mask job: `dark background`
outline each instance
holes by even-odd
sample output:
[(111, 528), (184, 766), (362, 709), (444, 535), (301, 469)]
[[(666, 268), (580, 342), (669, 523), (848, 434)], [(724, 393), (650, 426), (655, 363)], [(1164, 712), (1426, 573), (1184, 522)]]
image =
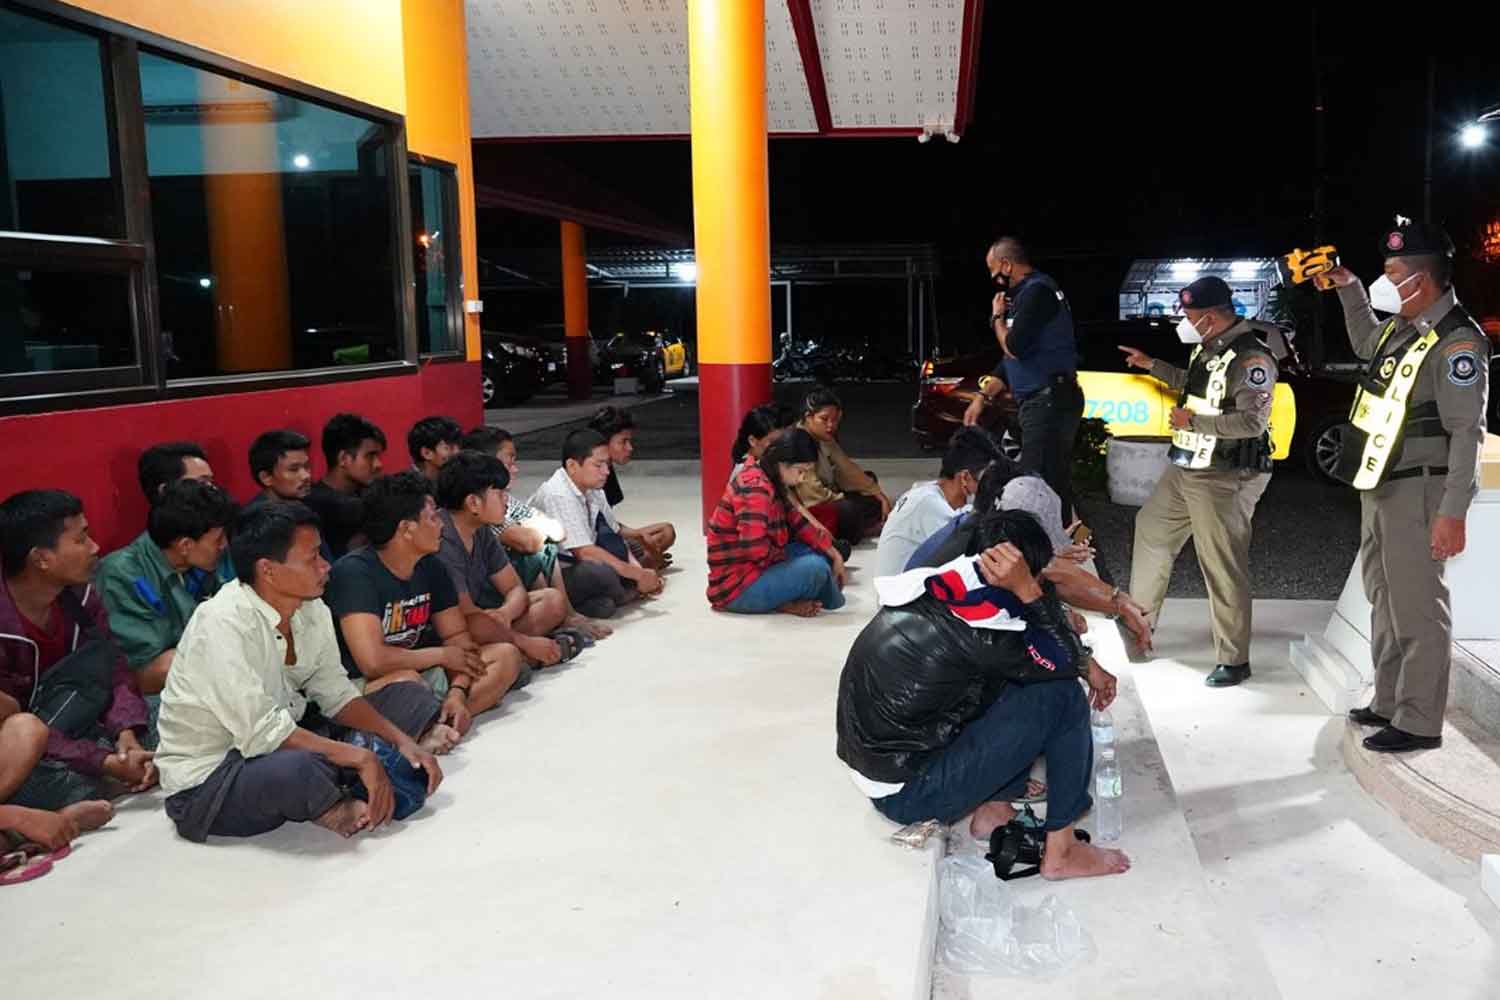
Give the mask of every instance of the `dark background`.
[[(1482, 225), (1500, 214), (1500, 125), (1486, 150), (1463, 152), (1456, 143), (1457, 128), (1500, 101), (1500, 16), (1416, 5), (1322, 11), (1315, 38), (1311, 9), (1235, 8), (1232, 22), (1200, 10), (1132, 8), (1130, 12), (1081, 11), (1064, 18), (1020, 15), (990, 3), (984, 18), (975, 119), (959, 143), (853, 139), (773, 140), (770, 146), (772, 244), (922, 242), (938, 246), (944, 275), (935, 292), (945, 353), (983, 338), (989, 290), (981, 259), (986, 245), (1000, 233), (1018, 234), (1031, 245), (1040, 265), (1061, 280), (1081, 319), (1110, 318), (1126, 266), (1137, 257), (1276, 255), (1314, 240), (1316, 66), (1322, 69), (1327, 144), (1323, 233), (1368, 282), (1379, 271), (1378, 237), (1396, 213), (1422, 217), (1428, 54), (1436, 60), (1433, 216), (1448, 227), (1459, 247), (1459, 292), (1477, 315), (1500, 315), (1500, 270), (1473, 257)], [(484, 184), (486, 162), (500, 156), (560, 164), (691, 233), (691, 156), (687, 141), (482, 145), (477, 149), (476, 173)], [(904, 289), (849, 287), (799, 293), (797, 335), (845, 341), (875, 338), (905, 345)], [(481, 210), (479, 249), (487, 260), (556, 258), (557, 222), (501, 210)], [(561, 296), (542, 288), (522, 301), (487, 293), (487, 327), (561, 321)], [(661, 323), (692, 336), (691, 292), (660, 294)], [(591, 229), (590, 247), (642, 241)], [(599, 323), (617, 322), (609, 303), (594, 296)], [(1332, 315), (1331, 342), (1343, 337)]]

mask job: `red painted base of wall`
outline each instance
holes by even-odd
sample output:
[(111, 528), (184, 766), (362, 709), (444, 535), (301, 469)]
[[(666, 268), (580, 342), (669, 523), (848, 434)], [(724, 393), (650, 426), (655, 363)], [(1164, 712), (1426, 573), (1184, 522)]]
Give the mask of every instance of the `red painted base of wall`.
[(128, 542), (144, 529), (146, 506), (136, 475), (136, 460), (146, 447), (169, 440), (195, 440), (204, 447), (219, 483), (238, 499), (245, 500), (257, 492), (248, 468), (248, 449), (253, 439), (266, 430), (287, 427), (312, 439), (315, 476), (326, 472), (319, 442), (326, 419), (342, 411), (357, 412), (381, 427), (388, 439), (385, 467), (391, 472), (410, 465), (405, 436), (412, 425), (427, 415), (447, 414), (468, 428), (483, 422), (478, 363), (429, 364), (416, 374), (297, 388), (0, 418), (0, 497), (33, 488), (62, 488), (82, 498), (95, 537), (107, 552)]
[(742, 420), (749, 410), (772, 399), (772, 369), (770, 363), (750, 364), (705, 364), (699, 365), (699, 393), (703, 524), (706, 528), (709, 517), (722, 496), (732, 467), (731, 451)]

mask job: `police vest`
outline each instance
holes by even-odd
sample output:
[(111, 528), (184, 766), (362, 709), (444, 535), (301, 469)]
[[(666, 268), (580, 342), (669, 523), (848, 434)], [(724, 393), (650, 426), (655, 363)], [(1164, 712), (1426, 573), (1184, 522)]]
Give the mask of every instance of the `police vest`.
[(1474, 325), (1462, 307), (1455, 307), (1432, 329), (1403, 346), (1387, 352), (1387, 344), (1401, 322), (1395, 317), (1387, 323), (1369, 366), (1356, 392), (1348, 424), (1344, 425), (1338, 464), (1333, 472), (1334, 478), (1362, 491), (1375, 490), (1398, 463), (1406, 438), (1447, 437), (1435, 400), (1411, 408), (1409, 399), (1423, 366), (1438, 342), (1451, 333)]
[[(1200, 363), (1203, 352), (1202, 345), (1195, 347), (1190, 358), (1186, 384), (1178, 405), (1194, 414), (1216, 416), (1237, 411), (1234, 402), (1227, 392), (1229, 369), (1238, 356), (1247, 351), (1264, 352), (1266, 348), (1253, 333), (1245, 333), (1233, 341), (1223, 352)], [(1208, 469), (1217, 459), (1221, 465), (1270, 471), (1271, 446), (1269, 432), (1259, 438), (1219, 440), (1217, 436), (1186, 429), (1174, 431), (1169, 452), (1169, 460), (1177, 466), (1193, 470)]]
[(1018, 398), (1027, 397), (1047, 387), (1052, 376), (1074, 372), (1077, 368), (1077, 351), (1074, 324), (1070, 306), (1057, 283), (1049, 276), (1033, 270), (1012, 292), (1017, 300), (1022, 288), (1034, 283), (1042, 286), (1043, 293), (1055, 296), (1059, 304), (1058, 313), (1038, 332), (1035, 344), (1024, 359), (1004, 358), (1005, 380)]

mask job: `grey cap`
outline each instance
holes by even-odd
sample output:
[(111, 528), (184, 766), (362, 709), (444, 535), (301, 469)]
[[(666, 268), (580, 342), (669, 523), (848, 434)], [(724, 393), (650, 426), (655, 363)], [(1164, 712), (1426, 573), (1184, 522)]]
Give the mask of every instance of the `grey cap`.
[(1061, 521), (1061, 501), (1057, 494), (1040, 476), (1021, 476), (1012, 480), (1005, 488), (1001, 497), (1001, 506), (1007, 510), (1020, 510), (1031, 514), (1038, 519), (1052, 544), (1055, 552), (1060, 552), (1073, 543)]

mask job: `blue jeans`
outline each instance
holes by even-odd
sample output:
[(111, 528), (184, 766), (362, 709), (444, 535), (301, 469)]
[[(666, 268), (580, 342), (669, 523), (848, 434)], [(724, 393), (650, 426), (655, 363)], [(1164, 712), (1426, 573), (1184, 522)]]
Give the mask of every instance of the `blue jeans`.
[(1089, 789), (1092, 759), (1092, 741), (1087, 698), (1079, 682), (1070, 680), (1008, 685), (985, 713), (965, 726), (953, 743), (929, 760), (918, 776), (906, 782), (901, 792), (873, 801), (878, 811), (895, 822), (906, 824), (932, 819), (952, 824), (985, 802), (1017, 798), (1023, 792), (1033, 761), (1045, 754), (1047, 765), (1047, 813), (1045, 828), (1048, 832), (1068, 827), (1092, 807)]
[(816, 600), (827, 610), (835, 610), (845, 605), (845, 598), (834, 577), (831, 564), (825, 556), (802, 543), (793, 543), (785, 549), (785, 559), (769, 567), (733, 601), (725, 607), (730, 612), (748, 614), (770, 613), (793, 601)]

